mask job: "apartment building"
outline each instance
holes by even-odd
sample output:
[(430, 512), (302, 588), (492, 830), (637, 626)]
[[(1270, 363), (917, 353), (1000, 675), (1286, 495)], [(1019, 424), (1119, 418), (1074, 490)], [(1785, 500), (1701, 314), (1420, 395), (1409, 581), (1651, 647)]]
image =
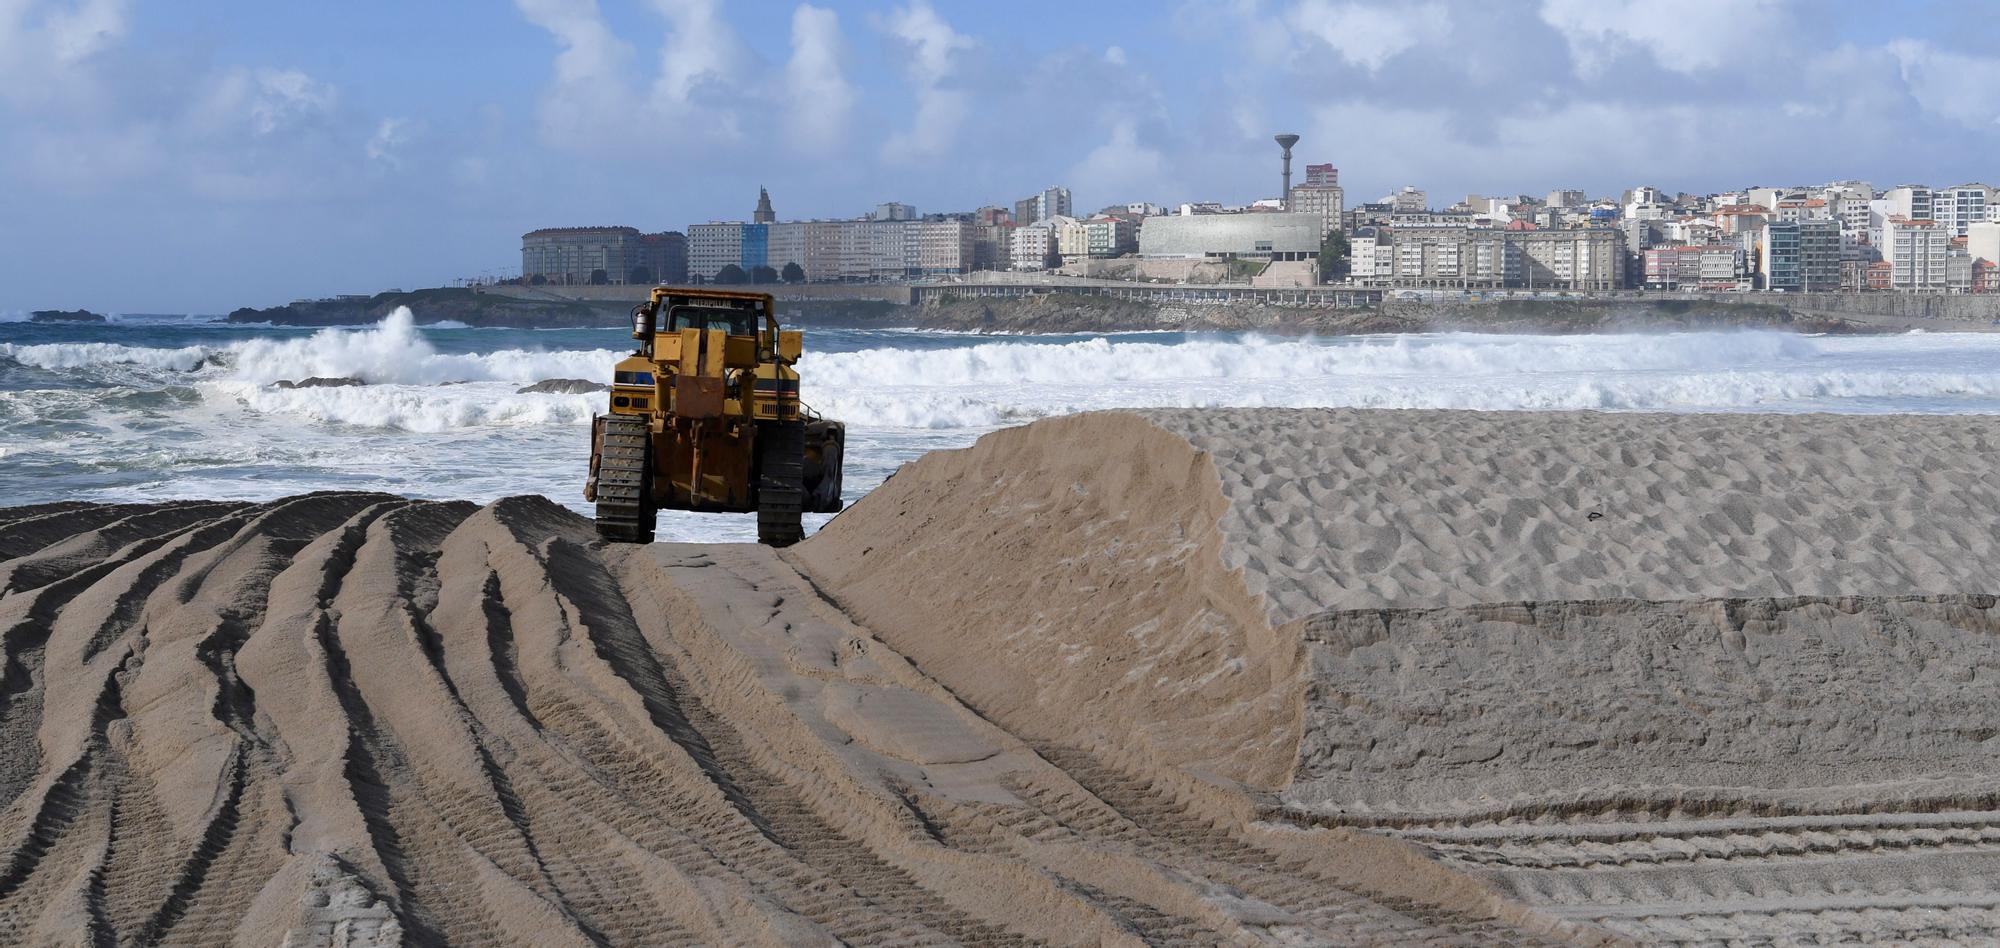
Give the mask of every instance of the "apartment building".
[(1385, 240), (1389, 248), (1389, 282), (1397, 286), (1421, 288), (1510, 288), (1564, 290), (1618, 289), (1626, 283), (1623, 235), (1613, 228), (1558, 230), (1507, 230), (1453, 226), (1412, 226), (1376, 232), (1377, 254)]
[(676, 232), (644, 234), (634, 227), (600, 226), (594, 227), (542, 228), (522, 235), (521, 276), (529, 282), (565, 285), (651, 283), (664, 280), (677, 282), (686, 278), (687, 245), (685, 236)]
[(1393, 265), (1392, 280), (1396, 286), (1428, 288), (1496, 288), (1508, 285), (1510, 273), (1506, 233), (1497, 229), (1456, 226), (1421, 225), (1394, 228), (1390, 233)]
[(1072, 199), (1069, 189), (1057, 185), (1015, 203), (1014, 210), (1014, 222), (1023, 225), (1040, 221), (1045, 221), (1058, 216), (1067, 217), (1073, 216)]
[(1608, 290), (1624, 286), (1625, 271), (1622, 233), (1610, 227), (1564, 230), (1531, 230), (1506, 232), (1508, 246), (1518, 249), (1520, 273), (1516, 286), (1531, 289)]
[(1104, 215), (1082, 222), (1085, 229), (1085, 251), (1088, 256), (1101, 258), (1120, 256), (1137, 250), (1136, 229), (1132, 221), (1121, 217)]
[(688, 277), (695, 282), (711, 282), (724, 267), (733, 264), (742, 267), (745, 230), (752, 226), (742, 221), (730, 222), (711, 222), (691, 225), (688, 229)]
[(1949, 236), (1966, 236), (1970, 224), (1987, 221), (1989, 203), (1993, 203), (1993, 189), (1983, 184), (1972, 183), (1936, 190), (1932, 203), (1934, 219), (1944, 228)]
[(1369, 226), (1356, 229), (1350, 236), (1349, 279), (1354, 282), (1369, 285), (1392, 281), (1394, 273), (1393, 245), (1387, 229)]
[(1885, 216), (1894, 216), (1912, 220), (1935, 220), (1932, 189), (1919, 185), (1903, 185), (1885, 192), (1882, 197), (1885, 202)]
[(1764, 279), (1764, 288), (1789, 292), (1829, 291), (1840, 287), (1842, 251), (1840, 223), (1830, 218), (1773, 221), (1766, 226), (1759, 242), (1759, 269)]
[(1332, 164), (1312, 164), (1306, 166), (1306, 176), (1303, 184), (1292, 187), (1286, 198), (1285, 211), (1313, 215), (1321, 217), (1323, 234), (1342, 228), (1345, 213), (1344, 192), (1338, 183), (1338, 170)]
[(921, 220), (912, 226), (914, 242), (914, 275), (923, 276), (962, 273), (971, 269), (975, 254), (974, 245), (976, 225), (962, 219)]
[(1967, 232), (1967, 251), (1972, 258), (1992, 264), (2000, 265), (2000, 223), (1990, 222), (1979, 222), (1969, 225)]
[(1946, 287), (1949, 235), (1933, 220), (1892, 216), (1885, 221), (1883, 242), (1881, 248), (1884, 259), (1890, 266), (1890, 287), (1896, 290), (1910, 292), (1941, 291)]
[(1016, 227), (1010, 235), (1010, 258), (1012, 270), (1033, 271), (1047, 269), (1051, 258), (1055, 253), (1054, 231), (1057, 222), (1045, 221)]

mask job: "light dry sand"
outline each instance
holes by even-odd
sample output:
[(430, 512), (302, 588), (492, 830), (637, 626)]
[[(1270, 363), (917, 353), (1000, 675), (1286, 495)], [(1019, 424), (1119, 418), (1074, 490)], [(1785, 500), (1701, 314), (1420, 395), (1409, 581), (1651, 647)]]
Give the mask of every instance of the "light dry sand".
[(1146, 417), (1209, 454), (1228, 500), (1226, 564), (1243, 569), (1245, 582), (1278, 624), (1326, 609), (1443, 606), (1505, 601), (1637, 598), (1906, 595), (2000, 592), (2000, 464), (2000, 420), (1983, 416), (1657, 415), (1561, 412), (1215, 410), (1147, 413)]
[(0, 511), (0, 944), (1355, 944), (1961, 942), (2000, 938), (2000, 722), (1988, 686), (2000, 669), (1990, 547), (2000, 496), (1982, 418), (1701, 417), (1261, 411), (1102, 413), (1043, 421), (916, 461), (794, 551), (738, 546), (601, 547), (581, 519), (537, 498), (475, 506), (336, 493), (263, 504), (56, 505)]
[(602, 548), (585, 520), (534, 497), (476, 506), (340, 493), (261, 504), (19, 508), (0, 519), (0, 945), (493, 945), (1526, 944), (1593, 933), (1537, 912), (1395, 840), (1336, 827), (1304, 831), (1257, 824), (1241, 794), (1153, 779), (1059, 742), (1034, 742), (995, 724), (820, 595), (792, 565), (761, 546)]
[(1866, 939), (1946, 942), (2000, 938), (2000, 809), (1990, 788), (2000, 769), (1995, 537), (2000, 483), (1991, 463), (2000, 423), (1977, 417), (1700, 416), (1245, 410), (1078, 416), (993, 434), (970, 452), (932, 455), (907, 468), (801, 550), (801, 561), (842, 605), (997, 722), (1019, 733), (1082, 746), (1139, 771), (1242, 783), (1271, 825), (1356, 827), (1403, 841), (1537, 909), (1643, 941)]

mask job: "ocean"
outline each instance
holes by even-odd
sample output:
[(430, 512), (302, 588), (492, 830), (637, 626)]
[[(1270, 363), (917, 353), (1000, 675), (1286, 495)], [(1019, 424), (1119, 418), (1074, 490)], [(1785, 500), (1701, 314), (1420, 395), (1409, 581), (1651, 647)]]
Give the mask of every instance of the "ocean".
[[(519, 387), (550, 377), (604, 381), (631, 341), (623, 329), (521, 330), (419, 325), (403, 311), (372, 327), (321, 329), (232, 325), (192, 317), (122, 317), (102, 326), (0, 322), (0, 506), (67, 500), (265, 499), (312, 490), (351, 489), (481, 501), (536, 492), (587, 514), (580, 492), (587, 464), (589, 421), (604, 395), (517, 394)], [(808, 330), (801, 388), (809, 405), (850, 425), (845, 486), (850, 503), (924, 451), (965, 446), (987, 431), (1051, 415), (1111, 407), (1318, 406), (1516, 410), (2000, 413), (2000, 333), (1811, 336), (1759, 331), (1563, 336), (1450, 333), (1300, 339), (1223, 332), (1012, 337), (893, 330)], [(753, 517), (662, 513), (660, 536), (676, 540), (742, 540), (754, 537)], [(272, 383), (314, 377), (360, 377), (365, 386), (285, 390)]]

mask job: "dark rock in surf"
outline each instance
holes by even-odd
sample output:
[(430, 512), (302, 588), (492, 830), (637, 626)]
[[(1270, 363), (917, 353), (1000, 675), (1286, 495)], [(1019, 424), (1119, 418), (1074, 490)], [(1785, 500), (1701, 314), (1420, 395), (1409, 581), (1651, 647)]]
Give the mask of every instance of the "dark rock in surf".
[(75, 311), (42, 310), (31, 312), (29, 321), (35, 323), (78, 323), (101, 324), (108, 322), (104, 315), (80, 309)]
[(610, 385), (580, 379), (558, 378), (541, 380), (516, 390), (518, 394), (586, 394), (609, 391)]

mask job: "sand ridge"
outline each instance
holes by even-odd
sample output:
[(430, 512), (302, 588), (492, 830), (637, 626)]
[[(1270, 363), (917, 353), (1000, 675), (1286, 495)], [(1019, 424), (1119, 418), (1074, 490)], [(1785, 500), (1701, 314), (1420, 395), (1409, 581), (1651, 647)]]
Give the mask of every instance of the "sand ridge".
[(801, 546), (603, 546), (584, 520), (538, 497), (474, 505), (336, 492), (258, 504), (48, 505), (0, 512), (0, 943), (338, 944), (1386, 944), (1972, 942), (2000, 939), (2000, 728), (1987, 693), (2000, 664), (1987, 559), (1995, 478), (1985, 468), (1988, 419), (1488, 415), (1427, 412), (1164, 411), (1050, 418), (913, 462)]
[(1214, 462), (1229, 505), (1221, 523), (1230, 540), (1225, 558), (1279, 624), (1327, 609), (1452, 606), (1507, 601), (2000, 593), (2000, 557), (1990, 512), (2000, 508), (2000, 473), (1988, 461), (2000, 446), (2000, 421), (1980, 416), (1712, 414), (1224, 409), (1141, 412), (1148, 421), (1185, 438)]
[(584, 520), (540, 498), (510, 498), (483, 507), (367, 494), (316, 494), (264, 504), (179, 504), (0, 511), (12, 556), (0, 565), (0, 750), (10, 763), (0, 790), (0, 943), (694, 945), (1540, 943), (1541, 935), (1591, 940), (1596, 930), (1538, 913), (1401, 845), (1338, 828), (1272, 833), (1232, 796), (1205, 802), (1070, 748), (1027, 740), (993, 723), (819, 594), (810, 578), (764, 547), (603, 547)]
[[(1154, 769), (1155, 779), (1238, 780), (1271, 824), (1354, 828), (1404, 842), (1536, 909), (1646, 942), (1819, 938), (1951, 943), (2000, 937), (2000, 804), (1989, 790), (2000, 754), (1986, 683), (1994, 674), (1992, 518), (1999, 482), (1986, 463), (1993, 421), (1981, 418), (1580, 415), (1393, 411), (1163, 410), (1050, 419), (911, 464), (800, 550), (799, 559), (830, 595), (979, 709), (1018, 734), (1047, 734)], [(1241, 740), (1292, 751), (1276, 779)], [(955, 588), (972, 609), (908, 604), (939, 588)], [(1230, 685), (1284, 689), (1229, 706)], [(1184, 630), (1167, 650), (1141, 636), (1159, 625)], [(1101, 695), (1109, 713), (1065, 713)]]

